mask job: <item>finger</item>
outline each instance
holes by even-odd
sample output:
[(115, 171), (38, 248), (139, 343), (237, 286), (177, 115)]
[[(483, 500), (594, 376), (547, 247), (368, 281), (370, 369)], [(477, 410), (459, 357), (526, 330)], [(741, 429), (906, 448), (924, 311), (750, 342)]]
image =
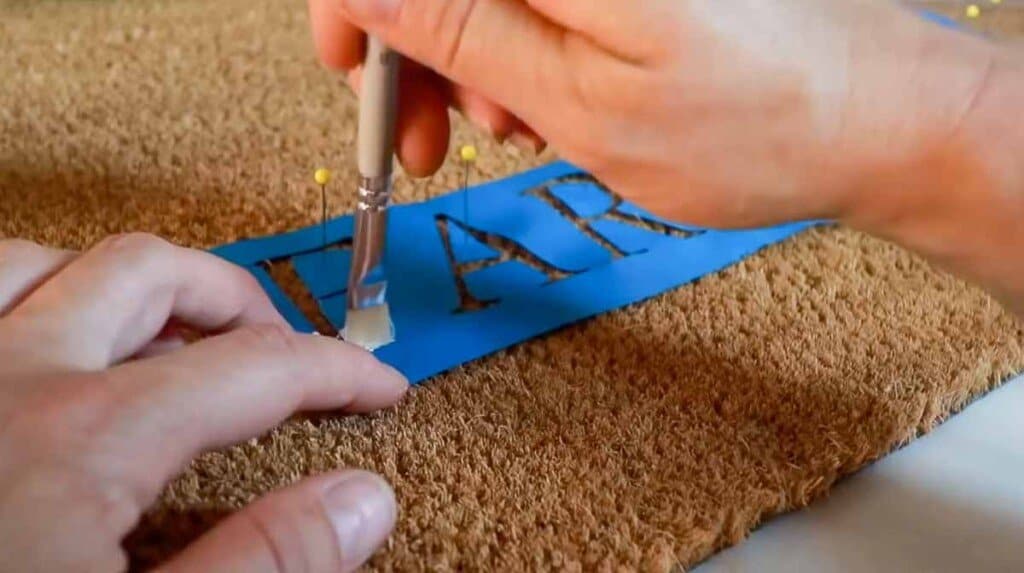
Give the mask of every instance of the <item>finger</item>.
[(197, 342), (173, 353), (148, 360), (126, 363), (105, 372), (102, 377), (105, 392), (117, 398), (117, 420), (110, 433), (125, 440), (123, 455), (139, 461), (138, 466), (153, 469), (147, 477), (155, 491), (193, 457), (206, 450), (223, 447), (261, 434), (300, 410), (338, 410), (348, 413), (364, 413), (394, 405), (407, 390), (409, 385), (399, 373), (375, 359), (371, 353), (332, 338), (299, 334), (286, 327), (262, 325), (247, 327)]
[(171, 353), (188, 345), (186, 339), (180, 336), (172, 335), (168, 336), (161, 336), (155, 339), (138, 352), (133, 358), (137, 360), (155, 357)]
[(148, 344), (141, 350), (132, 357), (137, 360), (154, 357), (173, 352), (184, 347), (188, 344), (190, 332), (185, 328), (173, 321), (169, 321), (158, 335)]
[(578, 32), (605, 49), (631, 60), (645, 60), (663, 56), (669, 45), (668, 40), (680, 33), (678, 25), (685, 3), (674, 0), (649, 0), (625, 3), (620, 0), (526, 0), (527, 4), (548, 18), (569, 30)]
[(76, 254), (69, 251), (48, 248), (28, 241), (12, 239), (0, 241), (0, 317), (2, 317), (22, 301), (41, 284), (75, 258)]
[(565, 64), (564, 30), (543, 17), (520, 0), (336, 0), (354, 24), (379, 36), (389, 45), (411, 58), (424, 64), (452, 81), (478, 92), (536, 126), (551, 108), (567, 102), (571, 91), (571, 69)]
[(220, 331), (248, 324), (285, 324), (252, 276), (243, 269), (208, 253), (175, 246), (151, 235), (129, 234), (110, 238), (77, 258), (61, 272), (42, 285), (9, 315), (24, 339), (33, 341), (28, 364), (39, 371), (94, 370), (103, 369), (136, 353), (152, 340), (171, 318), (205, 331)]
[(425, 177), (431, 175), (439, 169), (444, 162), (448, 148), (450, 135), (450, 122), (448, 112), (448, 103), (438, 79), (430, 74), (425, 72), (418, 74), (412, 74), (408, 76), (413, 85), (413, 89), (399, 91), (400, 109), (397, 126), (397, 153), (404, 170), (414, 177)]
[(349, 22), (338, 8), (334, 0), (309, 0), (310, 21), (315, 45), (319, 58), (327, 67), (338, 70), (350, 70), (362, 63), (365, 56), (365, 34)]
[(353, 571), (363, 564), (389, 537), (397, 517), (397, 505), (391, 488), (379, 477), (371, 473), (355, 470), (345, 470), (310, 478), (270, 494), (230, 517), (197, 541), (162, 568), (169, 573), (192, 571), (244, 571), (256, 573), (319, 572), (328, 573)]
[(515, 122), (509, 140), (520, 149), (537, 154), (541, 153), (547, 146), (547, 141), (521, 120), (515, 119)]
[[(443, 164), (448, 148), (450, 133), (447, 98), (438, 78), (413, 62), (403, 61), (400, 79), (399, 102), (399, 113), (397, 125), (396, 152), (404, 169), (413, 177), (424, 177), (433, 174)], [(358, 66), (349, 73), (348, 80), (354, 91), (360, 94), (362, 66)]]
[(462, 86), (454, 86), (452, 90), (455, 106), (472, 122), (487, 132), (499, 142), (504, 142), (516, 129), (520, 123), (511, 113), (482, 95)]

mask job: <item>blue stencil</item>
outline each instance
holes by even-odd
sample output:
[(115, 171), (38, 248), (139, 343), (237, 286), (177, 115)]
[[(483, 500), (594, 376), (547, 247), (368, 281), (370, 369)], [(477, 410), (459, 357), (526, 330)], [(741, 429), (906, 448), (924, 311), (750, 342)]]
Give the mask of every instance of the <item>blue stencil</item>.
[[(398, 340), (375, 353), (415, 383), (465, 363), (570, 324), (655, 296), (731, 265), (765, 247), (785, 239), (815, 224), (808, 222), (756, 230), (719, 231), (689, 227), (662, 221), (625, 202), (614, 208), (621, 214), (663, 223), (679, 230), (697, 231), (684, 237), (637, 227), (602, 217), (618, 201), (594, 184), (565, 180), (585, 178), (586, 174), (570, 164), (562, 162), (418, 204), (395, 206), (390, 212), (386, 258), (389, 280), (388, 298)], [(328, 322), (340, 330), (345, 320), (344, 282), (350, 261), (348, 251), (336, 249), (327, 251), (328, 268), (321, 265), (322, 232), (319, 225), (281, 235), (244, 241), (214, 249), (214, 253), (252, 271), (284, 317), (299, 331), (314, 332), (313, 323), (270, 277), (265, 265), (291, 263)], [(496, 301), (479, 311), (461, 307), (459, 284), (437, 225), (438, 217), (450, 219), (449, 232), (462, 225), (488, 236), (488, 243), (517, 245), (505, 254), (457, 230), (449, 244), (457, 264), (505, 256), (506, 260), (466, 272), (461, 278), (468, 292), (479, 301)], [(617, 258), (533, 192), (546, 187), (581, 217), (591, 219), (591, 228), (629, 255)], [(353, 226), (351, 215), (328, 222), (328, 240), (332, 245), (352, 238)], [(471, 193), (470, 222), (462, 221), (464, 193)]]
[(617, 213), (630, 218), (658, 223), (667, 227), (681, 231), (696, 232), (701, 231), (701, 228), (674, 221), (670, 221), (656, 216), (636, 206), (629, 203), (621, 203), (615, 210)]
[(607, 213), (614, 206), (615, 198), (593, 182), (575, 182), (558, 183), (549, 186), (550, 193), (564, 203), (578, 216), (584, 218), (593, 218)]
[(330, 249), (328, 250), (303, 254), (292, 258), (293, 267), (308, 289), (311, 295), (318, 299), (344, 292), (347, 288), (347, 275), (336, 271), (339, 269), (351, 267), (352, 250)]
[(508, 261), (478, 270), (467, 275), (465, 281), (469, 292), (476, 298), (481, 301), (499, 300), (531, 288), (538, 287), (549, 281), (548, 277), (539, 271), (525, 264), (515, 261)]
[(338, 294), (318, 300), (319, 307), (325, 318), (334, 326), (339, 330), (344, 325), (347, 307), (347, 299), (345, 294)]
[[(611, 254), (598, 243), (578, 231), (573, 222), (564, 217), (542, 199), (526, 194), (535, 187), (531, 187), (522, 190), (506, 187), (503, 180), (479, 187), (479, 192), (469, 191), (476, 196), (472, 202), (470, 226), (478, 231), (511, 239), (526, 250), (553, 267), (568, 272), (580, 272), (611, 261)], [(462, 216), (462, 207), (459, 203), (458, 194), (451, 194), (423, 204), (435, 209), (453, 219), (460, 220)], [(483, 189), (497, 185), (489, 190)]]
[(658, 234), (629, 223), (608, 219), (603, 219), (589, 223), (592, 229), (626, 254), (636, 254), (651, 249), (661, 242), (665, 241), (678, 240), (663, 233)]
[(247, 268), (255, 277), (270, 299), (281, 314), (296, 330), (303, 332), (310, 333), (316, 329), (308, 319), (304, 317), (300, 309), (294, 304), (290, 300), (274, 281), (267, 271), (260, 266), (248, 266)]
[(499, 252), (479, 241), (456, 224), (449, 224), (447, 228), (450, 244), (456, 263), (461, 264), (471, 263), (493, 258), (499, 257)]
[(939, 13), (925, 10), (920, 12), (920, 13), (924, 20), (930, 21), (943, 27), (954, 29), (959, 29), (959, 23), (954, 19)]

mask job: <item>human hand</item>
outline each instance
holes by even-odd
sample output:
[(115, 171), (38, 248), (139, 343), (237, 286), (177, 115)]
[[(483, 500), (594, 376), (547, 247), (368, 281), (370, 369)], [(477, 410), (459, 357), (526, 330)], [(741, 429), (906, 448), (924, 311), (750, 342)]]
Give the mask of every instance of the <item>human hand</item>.
[[(982, 85), (991, 55), (988, 45), (920, 21), (887, 1), (857, 0), (717, 1), (673, 0), (309, 0), (314, 34), (321, 59), (329, 66), (359, 72), (364, 29), (426, 67), (410, 66), (403, 78), (399, 157), (415, 174), (429, 173), (442, 162), (448, 139), (446, 107), (451, 103), (500, 136), (523, 130), (549, 142), (562, 156), (585, 168), (618, 193), (660, 215), (690, 223), (715, 227), (742, 227), (809, 218), (858, 218), (866, 203), (878, 210), (877, 195), (860, 200), (860, 191), (870, 186), (873, 175), (911, 164), (954, 131)], [(886, 188), (886, 202), (899, 203), (899, 195)]]
[[(500, 141), (508, 140), (522, 148), (538, 152), (547, 144), (523, 122), (477, 90), (453, 83), (413, 60), (403, 59), (400, 77), (398, 132), (396, 140), (396, 153), (407, 173), (420, 177), (432, 174), (443, 164), (448, 149), (450, 129), (448, 107), (455, 106), (478, 126)], [(365, 51), (365, 34), (351, 23), (341, 10), (338, 0), (308, 0), (314, 39), (322, 62), (331, 69), (346, 71), (350, 86), (358, 92)]]
[[(394, 404), (408, 388), (403, 377), (362, 350), (331, 339), (296, 334), (288, 328), (249, 273), (214, 256), (174, 246), (146, 234), (110, 238), (84, 254), (53, 250), (23, 241), (0, 241), (0, 534), (5, 550), (4, 568), (14, 571), (115, 571), (127, 566), (120, 542), (167, 483), (198, 453), (246, 440), (270, 428), (297, 410), (339, 410), (350, 413), (373, 411)], [(393, 492), (381, 478), (366, 472), (345, 470), (310, 478), (266, 496), (233, 515), (163, 567), (168, 571), (335, 571), (356, 569), (388, 537), (397, 515)], [(182, 325), (211, 335), (188, 346), (180, 336)]]

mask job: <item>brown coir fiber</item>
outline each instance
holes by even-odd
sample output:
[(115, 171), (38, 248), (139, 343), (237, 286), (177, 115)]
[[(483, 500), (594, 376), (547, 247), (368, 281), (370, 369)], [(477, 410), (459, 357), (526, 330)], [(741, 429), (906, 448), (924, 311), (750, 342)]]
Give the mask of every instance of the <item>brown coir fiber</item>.
[[(826, 229), (808, 233), (699, 283), (526, 344), (432, 380), (392, 412), (358, 419), (327, 415), (291, 422), (258, 440), (197, 459), (169, 489), (127, 544), (137, 565), (151, 564), (255, 496), (309, 474), (347, 465), (380, 471), (395, 485), (402, 508), (399, 529), (371, 566), (382, 570), (666, 569), (689, 566), (742, 538), (762, 520), (820, 498), (840, 478), (912, 439), (1024, 366), (1024, 333), (991, 299), (899, 249), (848, 230)], [(355, 102), (341, 82), (314, 62), (303, 3), (289, 0), (154, 0), (146, 2), (7, 2), (0, 4), (0, 236), (19, 236), (69, 248), (84, 248), (108, 233), (143, 229), (198, 248), (308, 225), (319, 218), (319, 191), (311, 182), (312, 167), (324, 164), (337, 171), (330, 197), (336, 213), (350, 209)], [(479, 179), (503, 176), (541, 161), (492, 145), (459, 123), (456, 140), (480, 145)], [(448, 168), (429, 181), (401, 181), (401, 201), (424, 199), (457, 186), (458, 168)]]

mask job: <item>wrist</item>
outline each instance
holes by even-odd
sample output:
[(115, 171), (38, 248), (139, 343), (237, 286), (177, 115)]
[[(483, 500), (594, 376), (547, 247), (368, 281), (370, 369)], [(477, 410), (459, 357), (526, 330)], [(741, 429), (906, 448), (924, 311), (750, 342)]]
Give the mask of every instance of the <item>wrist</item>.
[(1024, 66), (1020, 57), (990, 44), (983, 56), (972, 62), (980, 75), (963, 111), (949, 129), (921, 139), (911, 154), (880, 164), (857, 186), (863, 190), (855, 208), (851, 209), (847, 223), (911, 249), (949, 270), (982, 285), (1019, 315), (1024, 317), (1024, 120), (1020, 103), (1024, 101)]

